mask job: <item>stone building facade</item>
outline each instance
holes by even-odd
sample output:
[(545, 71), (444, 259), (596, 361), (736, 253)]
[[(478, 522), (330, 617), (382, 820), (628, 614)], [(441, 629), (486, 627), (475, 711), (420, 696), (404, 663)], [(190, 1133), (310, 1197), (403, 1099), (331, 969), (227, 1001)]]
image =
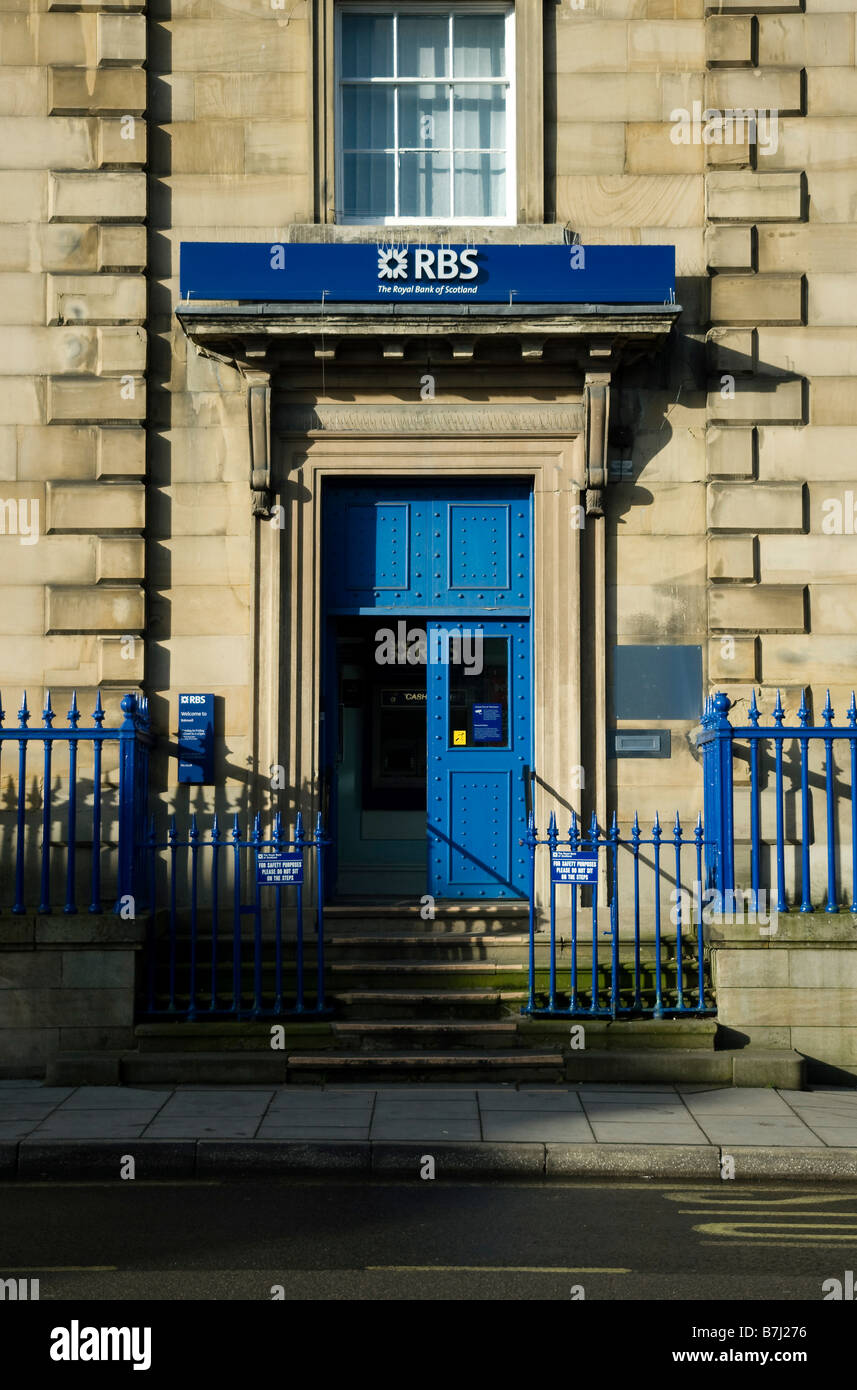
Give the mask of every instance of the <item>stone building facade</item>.
[[(310, 504), (318, 478), (531, 476), (535, 485), (534, 752), (538, 817), (554, 805), (648, 820), (657, 808), (692, 818), (700, 806), (700, 767), (690, 736), (699, 711), (663, 718), (617, 714), (616, 647), (699, 649), (704, 690), (724, 688), (739, 702), (756, 686), (770, 707), (777, 686), (792, 714), (806, 685), (819, 710), (828, 685), (837, 710), (846, 707), (855, 661), (853, 452), (857, 431), (857, 280), (855, 11), (843, 0), (706, 7), (702, 0), (518, 0), (510, 7), (479, 0), (463, 13), (513, 13), (506, 216), (444, 222), (349, 217), (342, 201), (339, 13), (362, 8), (329, 0), (183, 0), (149, 6), (4, 1), (0, 25), (4, 167), (0, 203), (0, 474), (4, 511), (0, 668), (4, 693), (52, 691), (57, 710), (76, 688), (84, 710), (98, 688), (113, 720), (123, 691), (146, 691), (156, 729), (175, 735), (179, 691), (213, 691), (217, 701), (214, 787), (176, 787), (176, 758), (161, 754), (155, 788), (171, 806), (317, 808), (322, 791), (319, 516)], [(350, 318), (273, 331), (179, 301), (181, 244), (376, 241), (392, 237), (414, 243), (675, 246), (678, 311), (655, 323), (570, 323), (560, 345), (521, 319), (508, 340), (451, 320), (434, 349), (416, 318), (401, 341), (377, 324), (357, 342)], [(671, 732), (669, 758), (612, 758), (611, 731), (642, 724)], [(419, 394), (427, 362), (437, 382), (430, 404)], [(398, 6), (401, 14), (455, 12), (450, 7)], [(758, 125), (728, 122), (732, 111), (760, 113)], [(284, 768), (285, 796), (270, 787), (274, 767)], [(38, 544), (25, 530), (37, 515)]]

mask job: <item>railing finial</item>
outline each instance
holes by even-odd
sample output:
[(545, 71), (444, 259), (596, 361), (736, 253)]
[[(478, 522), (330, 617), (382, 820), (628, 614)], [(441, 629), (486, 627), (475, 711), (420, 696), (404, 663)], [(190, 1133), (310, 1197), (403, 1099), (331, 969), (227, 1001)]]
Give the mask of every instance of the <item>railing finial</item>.
[(802, 687), (800, 706), (797, 712), (801, 727), (806, 727), (808, 721), (809, 713), (806, 701), (806, 687)]
[(825, 726), (830, 727), (834, 717), (834, 712), (831, 702), (830, 691), (828, 687), (826, 694), (826, 700), (825, 705), (822, 711), (822, 716)]
[(756, 691), (754, 686), (751, 697), (748, 713), (749, 720), (753, 727), (758, 727), (760, 715), (756, 697)]

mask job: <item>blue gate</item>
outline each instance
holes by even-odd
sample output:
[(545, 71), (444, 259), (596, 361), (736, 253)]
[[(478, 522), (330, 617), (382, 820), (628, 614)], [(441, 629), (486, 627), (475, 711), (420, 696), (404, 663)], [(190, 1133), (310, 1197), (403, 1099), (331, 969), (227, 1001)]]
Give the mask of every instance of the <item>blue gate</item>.
[[(636, 815), (629, 836), (621, 836), (615, 814), (608, 832), (603, 834), (594, 815), (586, 832), (573, 812), (568, 835), (561, 838), (552, 812), (546, 836), (540, 839), (531, 812), (525, 844), (529, 855), (529, 993), (521, 1013), (549, 1017), (704, 1016), (715, 1012), (705, 973), (703, 855), (708, 846), (700, 817), (690, 836), (685, 834), (677, 814), (671, 832), (664, 833), (657, 816), (650, 836), (642, 834)], [(536, 936), (536, 875), (539, 850), (550, 852), (549, 926), (546, 962)], [(641, 893), (641, 876), (649, 875), (649, 894)], [(598, 902), (604, 892), (606, 907)]]
[[(98, 692), (90, 726), (79, 727), (82, 716), (74, 691), (67, 715), (68, 727), (54, 728), (55, 713), (47, 690), (41, 728), (28, 728), (32, 715), (24, 692), (15, 729), (2, 727), (5, 716), (0, 700), (0, 786), (4, 777), (10, 785), (13, 813), (0, 812), (3, 875), (0, 884), (0, 908), (7, 906), (17, 915), (35, 909), (48, 914), (59, 901), (65, 914), (76, 914), (85, 896), (89, 913), (104, 911), (105, 879), (111, 903), (144, 905), (143, 843), (147, 826), (149, 753), (153, 743), (147, 701), (129, 693), (120, 700), (124, 720), (119, 728), (104, 728), (105, 712)], [(118, 745), (119, 795), (103, 772), (104, 751), (112, 744)], [(7, 749), (14, 754), (11, 769), (3, 756)]]
[[(749, 862), (738, 876), (749, 878), (749, 894), (754, 910), (760, 906), (760, 894), (767, 893), (776, 912), (811, 912), (821, 905), (826, 912), (857, 911), (857, 706), (853, 690), (845, 724), (835, 725), (835, 714), (828, 690), (820, 724), (811, 723), (806, 689), (802, 693), (796, 724), (788, 725), (779, 689), (769, 719), (764, 725), (754, 690), (749, 704), (747, 725), (733, 727), (728, 716), (735, 703), (722, 691), (707, 699), (697, 741), (703, 757), (705, 818), (713, 833), (706, 853), (710, 879), (721, 895), (736, 895), (736, 838), (749, 846)], [(739, 798), (732, 767), (739, 758), (749, 767), (748, 799)]]
[[(146, 846), (150, 906), (147, 927), (147, 982), (145, 1012), (149, 1017), (200, 1019), (317, 1018), (326, 1016), (323, 894), (324, 852), (328, 843), (319, 814), (314, 834), (305, 834), (301, 814), (297, 815), (293, 837), (286, 836), (279, 813), (275, 816), (272, 835), (264, 838), (260, 815), (254, 816), (250, 834), (244, 837), (237, 814), (229, 833), (222, 834), (216, 814), (207, 837), (200, 832), (196, 815), (191, 817), (187, 834), (180, 836), (173, 816), (166, 838), (159, 838), (152, 823)], [(303, 890), (314, 880), (316, 903), (313, 927), (306, 930)], [(264, 862), (273, 856), (273, 868)]]

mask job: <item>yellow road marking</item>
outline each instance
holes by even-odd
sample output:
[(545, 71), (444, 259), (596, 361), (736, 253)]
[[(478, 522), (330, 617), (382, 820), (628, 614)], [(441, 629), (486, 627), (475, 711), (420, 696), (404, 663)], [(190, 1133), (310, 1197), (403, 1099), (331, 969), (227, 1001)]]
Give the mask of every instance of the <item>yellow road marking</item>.
[(395, 1265), (391, 1266), (364, 1266), (365, 1272), (480, 1272), (560, 1274), (628, 1274), (633, 1272), (628, 1268), (592, 1267), (548, 1267), (526, 1266), (412, 1265)]
[(67, 1272), (118, 1272), (118, 1266), (106, 1265), (84, 1266), (79, 1265), (59, 1266), (41, 1266), (17, 1267), (3, 1271), (8, 1274)]
[[(823, 1210), (817, 1211), (803, 1211), (799, 1214), (807, 1219), (813, 1217), (830, 1217), (839, 1220), (857, 1220), (857, 1212), (839, 1212)], [(743, 1206), (737, 1203), (725, 1205), (721, 1209), (725, 1214), (732, 1215), (760, 1216), (758, 1209), (751, 1206)], [(705, 1208), (681, 1209), (678, 1215), (712, 1215), (711, 1210)], [(772, 1212), (773, 1217), (779, 1216), (779, 1212)], [(789, 1213), (783, 1211), (783, 1216)]]
[(14, 1184), (10, 1183), (7, 1190), (63, 1188), (121, 1187), (127, 1190), (144, 1187), (167, 1187), (188, 1186), (197, 1187), (222, 1186), (225, 1180), (206, 1180), (189, 1178), (175, 1179), (137, 1179), (130, 1181), (113, 1178), (108, 1179), (48, 1180), (15, 1180)]
[[(855, 1241), (857, 1237), (857, 1224), (844, 1228), (829, 1222), (773, 1222), (763, 1229), (755, 1230), (756, 1222), (735, 1221), (704, 1223), (693, 1227), (694, 1232), (707, 1235), (737, 1236), (744, 1240), (777, 1240), (782, 1232), (782, 1238), (791, 1241), (821, 1240), (825, 1242), (834, 1241)], [(831, 1235), (820, 1234), (828, 1230), (837, 1232)]]
[[(692, 1200), (713, 1206), (752, 1205), (762, 1210), (773, 1209), (779, 1206), (798, 1206), (813, 1203), (850, 1202), (855, 1200), (855, 1193), (794, 1195), (772, 1197), (765, 1193), (743, 1192), (739, 1195), (727, 1189), (712, 1193), (699, 1191), (692, 1194)], [(669, 1192), (664, 1194), (667, 1199), (676, 1202), (688, 1199), (688, 1193)]]
[[(736, 1247), (746, 1248), (747, 1243), (746, 1239), (741, 1240), (717, 1239), (715, 1240), (701, 1240), (699, 1244), (700, 1248), (705, 1247), (719, 1248)], [(778, 1248), (784, 1248), (789, 1247), (807, 1249), (806, 1242), (795, 1238), (784, 1237), (770, 1242)], [(816, 1247), (821, 1247), (828, 1243), (824, 1237), (818, 1237)]]

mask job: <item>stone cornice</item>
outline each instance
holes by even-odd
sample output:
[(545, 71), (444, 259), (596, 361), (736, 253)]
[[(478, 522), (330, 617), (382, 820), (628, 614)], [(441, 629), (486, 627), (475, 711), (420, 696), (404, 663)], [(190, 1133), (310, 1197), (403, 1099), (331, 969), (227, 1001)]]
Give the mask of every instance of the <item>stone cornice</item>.
[(189, 336), (196, 341), (243, 338), (247, 336), (274, 338), (314, 336), (322, 331), (344, 337), (403, 335), (418, 336), (463, 332), (488, 336), (526, 334), (558, 336), (664, 336), (682, 310), (680, 305), (484, 305), (431, 305), (393, 304), (385, 305), (253, 304), (183, 301), (175, 311)]
[(462, 362), (485, 360), (494, 344), (518, 339), (524, 361), (547, 361), (557, 353), (570, 362), (583, 362), (594, 346), (616, 362), (654, 349), (667, 337), (681, 310), (679, 305), (429, 305), (391, 304), (387, 305), (247, 304), (184, 301), (175, 312), (189, 338), (204, 352), (239, 367), (265, 357), (269, 368), (290, 358), (335, 361), (339, 347), (368, 349), (394, 361), (402, 358), (410, 345), (442, 340), (452, 344), (453, 358)]

